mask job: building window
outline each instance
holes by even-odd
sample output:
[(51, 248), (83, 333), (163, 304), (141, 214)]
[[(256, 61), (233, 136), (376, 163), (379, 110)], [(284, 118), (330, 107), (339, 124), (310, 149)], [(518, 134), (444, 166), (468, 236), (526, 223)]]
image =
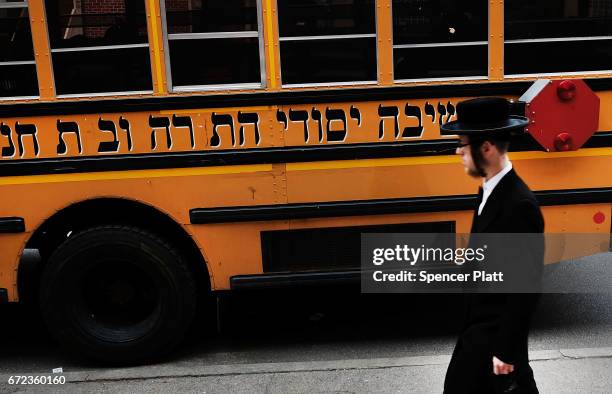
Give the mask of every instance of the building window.
[(278, 4), (278, 15), (282, 82), (284, 86), (299, 85), (373, 83), (377, 82), (377, 58), (375, 0), (280, 0)]
[(215, 89), (242, 88), (259, 88), (264, 86), (265, 76), (264, 71), (263, 43), (262, 38), (260, 0), (163, 0), (165, 20), (164, 30), (168, 52), (167, 66), (169, 83), (173, 91), (193, 91)]
[(428, 80), (458, 78), (486, 78), (488, 74), (488, 2), (484, 0), (392, 0), (394, 77), (396, 81), (424, 79)]
[(612, 0), (570, 0), (556, 1), (534, 0), (505, 0), (505, 75), (514, 75), (573, 73), (603, 71), (612, 72)]
[(0, 98), (35, 97), (39, 95), (30, 24), (27, 1), (0, 0)]
[(56, 91), (60, 95), (73, 95), (131, 93), (152, 92), (151, 68), (144, 0), (46, 0), (45, 2)]

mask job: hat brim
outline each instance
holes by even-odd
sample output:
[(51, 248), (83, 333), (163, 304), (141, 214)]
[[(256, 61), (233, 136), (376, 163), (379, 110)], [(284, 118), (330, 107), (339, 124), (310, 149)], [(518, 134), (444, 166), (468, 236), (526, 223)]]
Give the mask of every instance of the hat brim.
[(525, 117), (512, 115), (510, 116), (502, 122), (498, 122), (490, 124), (468, 124), (458, 121), (449, 122), (440, 126), (440, 130), (445, 133), (461, 135), (478, 134), (493, 134), (512, 131), (524, 128), (529, 124), (529, 120)]

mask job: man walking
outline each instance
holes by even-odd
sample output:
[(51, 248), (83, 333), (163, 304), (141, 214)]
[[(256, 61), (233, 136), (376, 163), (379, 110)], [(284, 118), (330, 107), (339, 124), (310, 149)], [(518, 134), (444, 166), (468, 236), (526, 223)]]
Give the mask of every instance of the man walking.
[[(514, 170), (507, 156), (509, 141), (512, 132), (520, 132), (528, 123), (527, 118), (509, 115), (509, 102), (502, 98), (479, 98), (459, 103), (457, 107), (457, 120), (441, 126), (441, 130), (460, 135), (460, 141), (456, 153), (460, 155), (467, 174), (473, 177), (482, 177), (483, 181), (473, 219), (471, 233), (543, 233), (544, 223), (540, 209), (534, 195)], [(500, 393), (539, 393), (528, 360), (528, 340), (529, 322), (538, 298), (537, 294), (482, 294), (467, 294), (465, 320), (447, 371), (444, 387), (445, 394)], [(532, 253), (526, 258), (513, 259), (508, 263), (542, 265), (542, 253)]]

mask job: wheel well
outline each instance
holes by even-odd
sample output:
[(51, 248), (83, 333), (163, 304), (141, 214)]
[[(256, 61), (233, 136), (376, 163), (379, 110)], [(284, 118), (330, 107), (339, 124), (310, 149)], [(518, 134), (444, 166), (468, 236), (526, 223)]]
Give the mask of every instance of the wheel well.
[(40, 277), (45, 263), (56, 248), (67, 239), (70, 234), (92, 227), (109, 224), (127, 225), (139, 227), (152, 232), (163, 238), (181, 251), (188, 262), (197, 284), (199, 295), (207, 294), (210, 289), (210, 282), (206, 263), (197, 245), (183, 227), (167, 215), (148, 205), (131, 200), (116, 198), (102, 198), (83, 201), (72, 205), (59, 211), (43, 223), (33, 234), (26, 245), (26, 249), (39, 251), (40, 258), (33, 264), (20, 263), (18, 274), (18, 288), (21, 300), (26, 303), (37, 302)]

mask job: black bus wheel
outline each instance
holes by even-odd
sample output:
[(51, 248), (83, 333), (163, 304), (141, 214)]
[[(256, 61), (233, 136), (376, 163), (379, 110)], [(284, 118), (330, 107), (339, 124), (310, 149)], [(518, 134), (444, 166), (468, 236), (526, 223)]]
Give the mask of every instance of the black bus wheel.
[(41, 311), (50, 330), (61, 343), (77, 354), (93, 360), (116, 364), (129, 364), (154, 360), (172, 350), (183, 338), (195, 314), (196, 293), (194, 281), (184, 261), (176, 250), (155, 235), (137, 228), (121, 226), (104, 226), (90, 229), (70, 237), (51, 255), (42, 277), (40, 297)]

